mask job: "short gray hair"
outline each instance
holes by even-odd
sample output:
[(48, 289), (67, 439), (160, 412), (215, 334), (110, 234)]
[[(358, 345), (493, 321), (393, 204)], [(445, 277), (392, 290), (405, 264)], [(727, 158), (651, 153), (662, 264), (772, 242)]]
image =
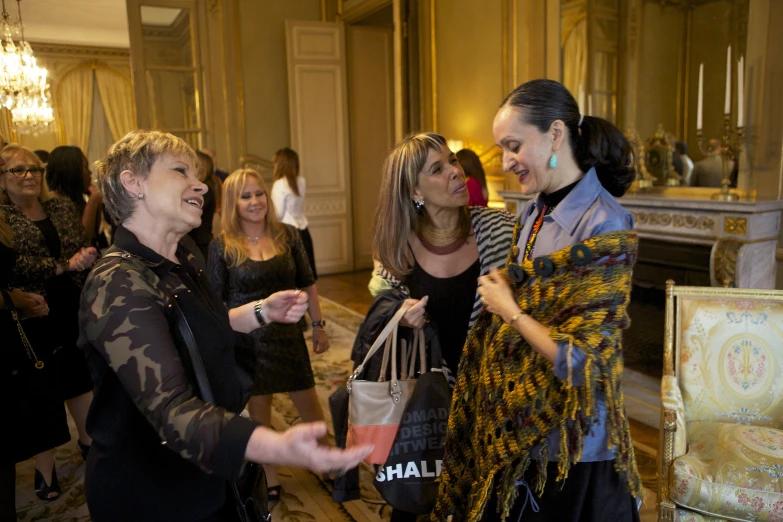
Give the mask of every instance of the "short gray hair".
[(195, 152), (183, 139), (169, 133), (152, 130), (135, 130), (130, 132), (110, 147), (106, 157), (97, 163), (97, 182), (104, 199), (106, 208), (116, 225), (121, 224), (133, 214), (137, 200), (125, 189), (120, 178), (121, 172), (127, 170), (141, 176), (146, 177), (155, 161), (163, 154), (181, 154), (190, 158), (196, 166), (198, 162)]

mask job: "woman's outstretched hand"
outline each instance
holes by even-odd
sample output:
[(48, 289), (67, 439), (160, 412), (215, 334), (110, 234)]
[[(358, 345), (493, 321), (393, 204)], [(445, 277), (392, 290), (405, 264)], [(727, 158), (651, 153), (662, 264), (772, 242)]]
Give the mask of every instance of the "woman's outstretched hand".
[(300, 290), (285, 290), (273, 294), (264, 300), (263, 307), (264, 313), (267, 319), (272, 322), (287, 323), (295, 323), (299, 321), (307, 309), (308, 303), (308, 294)]
[(275, 432), (263, 427), (256, 428), (251, 437), (246, 452), (246, 459), (257, 463), (284, 466), (292, 466), (313, 471), (317, 473), (331, 473), (339, 475), (355, 467), (373, 451), (374, 447), (370, 445), (357, 446), (347, 450), (320, 445), (319, 440), (327, 434), (327, 425), (323, 422), (297, 424), (281, 433)]

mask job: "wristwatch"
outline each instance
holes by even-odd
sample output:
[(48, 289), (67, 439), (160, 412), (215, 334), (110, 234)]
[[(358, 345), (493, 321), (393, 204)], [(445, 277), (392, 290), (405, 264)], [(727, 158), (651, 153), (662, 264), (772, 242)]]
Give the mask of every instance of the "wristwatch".
[(326, 319), (321, 319), (323, 320), (312, 322), (312, 327), (314, 328), (318, 327), (323, 328), (325, 328), (326, 324)]
[(261, 326), (264, 326), (268, 324), (268, 321), (265, 316), (263, 310), (263, 304), (264, 300), (260, 299), (255, 303), (254, 310), (255, 316)]

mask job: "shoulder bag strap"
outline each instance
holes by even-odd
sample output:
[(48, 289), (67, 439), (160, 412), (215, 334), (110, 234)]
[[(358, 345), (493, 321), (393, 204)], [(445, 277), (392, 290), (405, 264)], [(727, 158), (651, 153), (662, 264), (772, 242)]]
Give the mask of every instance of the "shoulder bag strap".
[(177, 315), (175, 323), (177, 330), (186, 346), (199, 390), (203, 401), (211, 404), (215, 404), (214, 399), (204, 366), (195, 338), (188, 322), (178, 302), (176, 294), (169, 304)]
[[(176, 328), (183, 342), (185, 343), (202, 400), (207, 403), (214, 404), (214, 399), (201, 356), (196, 342), (195, 337), (179, 304), (176, 294), (170, 298), (169, 306), (176, 312)], [(130, 259), (139, 257), (122, 250), (115, 251), (106, 253), (102, 258), (120, 257)]]

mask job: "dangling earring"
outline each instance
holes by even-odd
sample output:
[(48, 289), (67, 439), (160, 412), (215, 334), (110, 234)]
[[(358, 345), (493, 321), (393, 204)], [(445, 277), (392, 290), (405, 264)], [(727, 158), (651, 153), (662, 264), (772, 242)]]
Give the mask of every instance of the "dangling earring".
[(553, 169), (557, 167), (558, 161), (556, 154), (553, 153), (550, 158), (549, 163), (549, 169)]
[(414, 206), (417, 211), (421, 211), (423, 209), (424, 205), (424, 200), (422, 199), (420, 200), (413, 200)]

